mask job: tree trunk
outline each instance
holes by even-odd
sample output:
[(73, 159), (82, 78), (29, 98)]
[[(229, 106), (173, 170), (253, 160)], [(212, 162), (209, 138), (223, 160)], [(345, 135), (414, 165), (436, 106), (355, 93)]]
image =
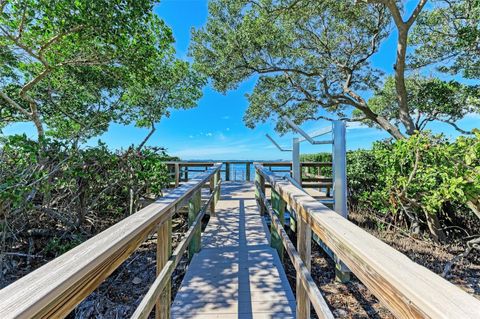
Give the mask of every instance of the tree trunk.
[(407, 49), (408, 31), (408, 27), (403, 27), (398, 29), (397, 52), (396, 63), (394, 67), (395, 71), (395, 83), (397, 95), (397, 99), (399, 108), (399, 119), (405, 127), (407, 135), (412, 135), (415, 130), (415, 125), (413, 120), (410, 115), (409, 110), (408, 104), (407, 91), (405, 81), (406, 47)]
[(435, 243), (441, 243), (446, 241), (446, 236), (443, 230), (441, 229), (437, 214), (430, 214), (427, 212), (425, 212), (425, 215), (427, 223), (431, 236)]
[(366, 116), (369, 119), (373, 121), (378, 124), (381, 128), (388, 132), (391, 136), (398, 140), (404, 139), (405, 137), (404, 136), (396, 126), (391, 123), (385, 118), (384, 117), (379, 115), (374, 112), (367, 106), (360, 106), (362, 107), (357, 106), (357, 108), (363, 112)]
[(30, 116), (37, 130), (39, 143), (43, 139), (45, 135), (42, 123), (39, 115), (38, 112), (37, 105), (36, 107), (35, 103), (31, 102), (30, 105), (31, 110), (31, 114)]
[(86, 190), (85, 183), (83, 178), (79, 178), (77, 182), (79, 195), (79, 205), (78, 209), (79, 209), (77, 217), (77, 226), (79, 229), (83, 225), (87, 211), (86, 194), (85, 195)]
[(473, 199), (469, 201), (468, 200), (467, 205), (475, 215), (479, 218), (480, 218), (480, 199)]

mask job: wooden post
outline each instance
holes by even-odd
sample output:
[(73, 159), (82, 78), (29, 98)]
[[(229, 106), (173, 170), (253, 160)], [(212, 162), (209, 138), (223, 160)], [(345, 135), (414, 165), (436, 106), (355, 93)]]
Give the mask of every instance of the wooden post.
[[(172, 219), (170, 218), (160, 226), (157, 231), (157, 262), (156, 275), (158, 276), (169, 259), (172, 253)], [(169, 281), (165, 287), (162, 293), (156, 303), (156, 307), (155, 316), (156, 319), (166, 319), (170, 318), (171, 289), (171, 281)]]
[[(298, 215), (297, 222), (297, 249), (300, 257), (310, 272), (311, 269), (311, 248), (312, 232), (310, 226)], [(311, 304), (308, 296), (307, 291), (302, 283), (300, 276), (297, 275), (296, 284), (296, 291), (297, 309), (296, 313), (297, 319), (305, 319), (310, 318), (310, 306)]]
[[(262, 216), (264, 216), (266, 212), (263, 201), (262, 200), (260, 196), (260, 194), (256, 186), (255, 188), (255, 193), (257, 201), (259, 206), (260, 214)], [(261, 191), (265, 194), (265, 178), (260, 174), (259, 174), (257, 170), (255, 173), (255, 180), (260, 186)]]
[[(213, 174), (211, 178), (210, 179), (209, 183), (210, 193), (211, 194), (213, 193), (216, 185), (216, 174)], [(210, 208), (211, 216), (214, 216), (215, 214), (215, 199), (212, 199), (210, 203)]]
[[(192, 197), (189, 202), (188, 221), (188, 226), (191, 226), (194, 222), (200, 210), (201, 206), (201, 189), (194, 193)], [(200, 252), (201, 238), (201, 227), (198, 227), (195, 232), (195, 234), (192, 239), (188, 249), (189, 253), (189, 260), (193, 259), (194, 254)]]
[(250, 168), (251, 164), (252, 163), (248, 162), (246, 164), (246, 181), (251, 181), (250, 173), (251, 167)]
[(180, 167), (179, 163), (175, 163), (174, 165), (175, 175), (175, 187), (178, 187), (180, 182)]
[(230, 164), (231, 163), (227, 162), (225, 164), (225, 179), (226, 181), (230, 181)]
[[(274, 211), (277, 215), (283, 227), (285, 221), (284, 214), (286, 206), (285, 202), (277, 192), (276, 192), (272, 186), (271, 191), (271, 204)], [(283, 264), (283, 255), (284, 249), (282, 241), (279, 235), (274, 226), (272, 222), (271, 227), (271, 246), (277, 250), (280, 259)]]
[(188, 166), (184, 166), (184, 179), (186, 183), (188, 180)]
[(217, 189), (217, 191), (214, 196), (214, 202), (216, 203), (220, 200), (221, 190), (221, 184), (220, 186), (219, 184), (221, 179), (220, 170), (219, 170), (215, 173), (214, 178), (214, 182), (215, 186), (219, 185), (218, 191)]

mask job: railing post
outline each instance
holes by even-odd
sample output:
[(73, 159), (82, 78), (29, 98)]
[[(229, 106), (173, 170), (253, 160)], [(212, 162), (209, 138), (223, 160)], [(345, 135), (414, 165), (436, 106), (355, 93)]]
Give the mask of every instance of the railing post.
[(231, 163), (227, 162), (225, 164), (225, 181), (230, 181), (230, 164)]
[[(338, 120), (333, 122), (333, 187), (334, 211), (345, 218), (348, 218), (347, 197), (346, 161), (346, 127), (345, 122)], [(344, 283), (350, 281), (350, 271), (346, 265), (335, 256), (336, 266), (335, 272), (336, 272), (336, 280)]]
[[(284, 215), (286, 204), (282, 197), (277, 193), (273, 187), (271, 189), (271, 202), (272, 208), (277, 215), (283, 228), (285, 220)], [(272, 222), (271, 227), (271, 246), (277, 250), (279, 256), (281, 261), (283, 262), (283, 257), (284, 247), (281, 239), (279, 234), (275, 228), (274, 224)]]
[(220, 200), (221, 192), (221, 184), (220, 186), (219, 184), (221, 179), (220, 170), (220, 168), (214, 175), (214, 182), (215, 186), (219, 185), (218, 191), (217, 189), (217, 191), (214, 196), (214, 202), (216, 203)]
[[(172, 219), (170, 218), (158, 227), (157, 234), (157, 260), (156, 275), (158, 276), (169, 259), (172, 253)], [(155, 318), (158, 319), (166, 319), (170, 318), (171, 289), (171, 281), (169, 281), (165, 287), (162, 293), (156, 303)]]
[[(189, 201), (188, 220), (188, 226), (190, 227), (194, 222), (200, 210), (201, 206), (201, 189), (200, 189), (194, 193)], [(194, 235), (190, 243), (188, 251), (189, 251), (189, 260), (193, 259), (194, 254), (200, 252), (201, 238), (201, 227), (197, 227)]]
[(251, 174), (250, 170), (251, 172), (251, 163), (247, 162), (246, 165), (246, 181), (251, 181), (250, 172)]
[(257, 202), (259, 206), (260, 214), (262, 216), (264, 216), (266, 211), (265, 210), (264, 204), (261, 198), (259, 191), (257, 187), (260, 187), (260, 189), (265, 195), (265, 179), (256, 169), (255, 172), (255, 180), (257, 184), (258, 182), (258, 186), (255, 187), (255, 194)]
[[(212, 194), (213, 193), (218, 182), (217, 179), (217, 173), (216, 173), (211, 176), (209, 184), (210, 188), (210, 194)], [(211, 216), (215, 216), (215, 214), (216, 194), (212, 195), (214, 196), (213, 200), (211, 200), (210, 204), (210, 208)]]
[[(300, 215), (297, 215), (297, 249), (300, 257), (310, 272), (311, 268), (311, 248), (312, 232), (310, 227), (303, 219)], [(296, 283), (296, 292), (297, 308), (296, 313), (297, 319), (305, 319), (310, 318), (310, 307), (311, 305), (309, 297), (300, 277), (297, 274)]]
[(301, 186), (301, 180), (300, 159), (300, 143), (298, 138), (293, 138), (292, 147), (292, 176), (294, 180), (296, 180)]
[(175, 163), (174, 165), (175, 175), (175, 187), (178, 187), (180, 182), (180, 167), (179, 163)]
[(184, 166), (184, 179), (186, 183), (188, 180), (188, 166)]

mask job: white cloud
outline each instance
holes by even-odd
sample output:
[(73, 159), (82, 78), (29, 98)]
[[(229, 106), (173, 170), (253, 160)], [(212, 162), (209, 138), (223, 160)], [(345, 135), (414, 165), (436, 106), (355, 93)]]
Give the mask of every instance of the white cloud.
[(230, 131), (230, 128), (228, 127), (227, 126), (226, 131)]
[(347, 123), (347, 130), (360, 129), (368, 129), (369, 127), (363, 123), (359, 122), (351, 122)]
[(464, 118), (473, 119), (480, 119), (480, 114), (478, 113), (469, 113), (465, 115)]
[(208, 137), (209, 137), (213, 136), (213, 133), (209, 132), (204, 135)]
[(226, 115), (224, 116), (222, 116), (221, 119), (225, 120), (229, 120), (230, 118), (230, 116)]

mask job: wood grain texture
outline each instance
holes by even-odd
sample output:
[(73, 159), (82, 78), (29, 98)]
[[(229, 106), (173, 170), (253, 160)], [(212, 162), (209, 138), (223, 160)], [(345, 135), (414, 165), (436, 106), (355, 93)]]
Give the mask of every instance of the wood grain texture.
[[(216, 183), (215, 180), (215, 175), (214, 175), (210, 178), (209, 187), (210, 193), (213, 197), (214, 195), (214, 191)], [(211, 200), (213, 201), (210, 201), (210, 215), (214, 216), (215, 214), (215, 200)]]
[(369, 289), (381, 302), (387, 306), (394, 315), (400, 318), (480, 318), (480, 301), (422, 266), (417, 264), (401, 253), (376, 238), (336, 213), (287, 181), (276, 178), (265, 169), (257, 164), (256, 168), (291, 207), (309, 224), (313, 231), (350, 269)]
[(222, 186), (222, 198), (218, 203), (216, 216), (212, 216), (202, 236), (202, 250), (193, 258), (172, 306), (172, 319), (201, 318), (284, 318), (295, 319), (295, 301), (276, 251), (269, 247), (268, 231), (259, 214), (254, 195), (253, 183), (224, 182)]
[[(175, 269), (189, 246), (197, 231), (197, 230), (201, 228), (201, 221), (207, 210), (209, 203), (208, 201), (202, 208), (185, 234), (185, 236), (181, 242), (177, 246), (172, 255), (163, 267), (152, 285), (147, 292), (132, 316), (131, 319), (145, 319), (149, 318), (150, 313), (155, 305), (155, 301), (162, 296), (170, 281), (170, 279)], [(214, 194), (209, 197), (212, 199)], [(170, 305), (170, 300), (167, 301)], [(170, 313), (167, 314), (169, 317)]]
[[(284, 224), (284, 219), (285, 221), (284, 215), (286, 207), (286, 204), (282, 197), (273, 189), (271, 191), (271, 205), (273, 209), (277, 215), (280, 221), (282, 221), (281, 227), (283, 228)], [(283, 263), (284, 247), (282, 241), (279, 234), (279, 230), (276, 228), (272, 222), (271, 227), (271, 246), (276, 249), (280, 258)]]
[[(194, 193), (194, 194), (190, 200), (189, 204), (188, 219), (188, 223), (189, 227), (193, 224), (197, 216), (200, 212), (201, 198), (201, 189)], [(201, 229), (199, 228), (195, 230), (194, 237), (190, 243), (188, 251), (189, 251), (189, 257), (190, 261), (193, 258), (194, 254), (200, 251)]]
[[(300, 306), (302, 312), (301, 314), (297, 313), (297, 318), (310, 318), (309, 306), (311, 301), (318, 317), (322, 319), (332, 319), (334, 318), (326, 302), (312, 277), (311, 276), (309, 268), (303, 261), (301, 257), (290, 240), (279, 218), (270, 205), (267, 200), (264, 193), (260, 191), (259, 193), (266, 210), (270, 216), (272, 222), (272, 226), (276, 228), (282, 243), (286, 251), (289, 256), (296, 271), (298, 281), (302, 286), (299, 296), (298, 284), (296, 289), (297, 310), (298, 312)], [(299, 300), (299, 298), (304, 298), (304, 300)], [(307, 250), (306, 246), (303, 250)]]
[(64, 317), (79, 303), (103, 282), (145, 239), (149, 234), (156, 230), (158, 226), (170, 218), (172, 213), (172, 209), (178, 203), (188, 198), (204, 184), (209, 180), (210, 176), (220, 169), (220, 165), (215, 165), (212, 169), (193, 180), (173, 190), (147, 207), (128, 217), (99, 234), (45, 265), (13, 283), (0, 291), (0, 318), (4, 319), (13, 318), (59, 318)]
[[(297, 249), (300, 257), (308, 271), (311, 271), (311, 246), (312, 236), (311, 229), (307, 223), (300, 217), (297, 221)], [(310, 300), (308, 296), (308, 293), (303, 284), (302, 278), (299, 276), (297, 276), (296, 281), (296, 288), (297, 310), (297, 319), (305, 319), (310, 318)]]
[[(164, 267), (167, 263), (171, 256), (172, 252), (172, 222), (171, 218), (164, 223), (160, 226), (157, 232), (157, 276), (159, 276)], [(168, 319), (170, 316), (171, 288), (171, 280), (168, 280), (163, 291), (163, 292), (157, 300), (156, 304), (155, 315), (155, 319)]]

